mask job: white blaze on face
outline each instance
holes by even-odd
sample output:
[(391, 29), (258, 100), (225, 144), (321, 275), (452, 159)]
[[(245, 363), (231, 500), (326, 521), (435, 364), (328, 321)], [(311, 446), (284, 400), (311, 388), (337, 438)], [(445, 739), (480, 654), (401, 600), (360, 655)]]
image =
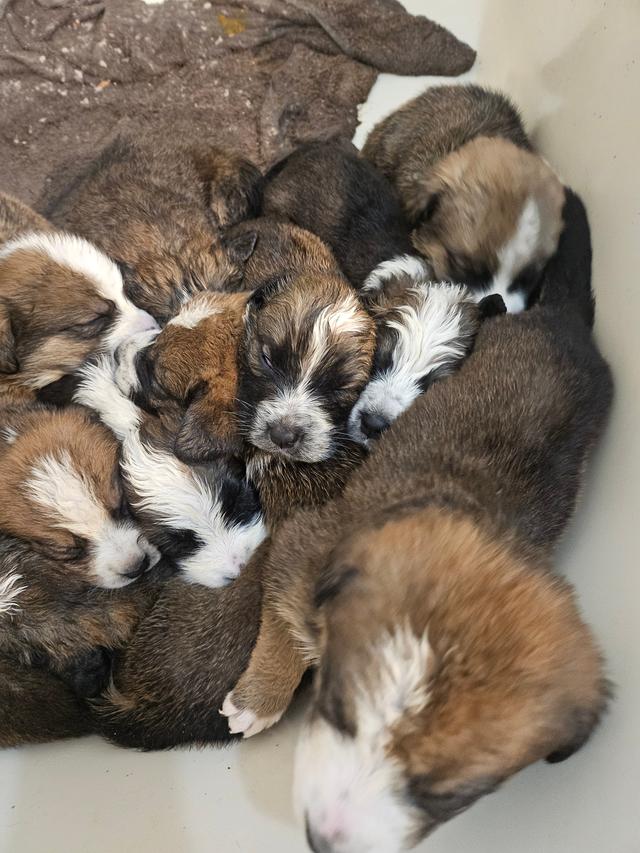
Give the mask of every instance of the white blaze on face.
[(169, 321), (168, 325), (180, 326), (189, 329), (195, 328), (199, 323), (208, 318), (220, 313), (220, 309), (212, 305), (208, 298), (208, 294), (198, 294), (192, 298), (182, 306), (178, 314)]
[(94, 581), (97, 586), (108, 588), (123, 587), (134, 579), (128, 575), (134, 573), (148, 556), (149, 567), (159, 560), (159, 553), (141, 535), (139, 530), (130, 522), (115, 521), (97, 497), (92, 484), (75, 465), (69, 453), (63, 450), (56, 455), (50, 454), (42, 457), (32, 467), (29, 478), (25, 485), (25, 491), (37, 504), (45, 509), (55, 525), (87, 540), (89, 544)]
[(56, 263), (85, 277), (92, 282), (101, 297), (114, 303), (116, 307), (116, 315), (104, 342), (105, 349), (112, 353), (127, 338), (142, 331), (157, 328), (157, 323), (148, 313), (138, 308), (125, 296), (122, 276), (116, 264), (89, 242), (77, 236), (64, 233), (34, 233), (25, 235), (9, 243), (0, 250), (0, 259), (15, 251), (33, 249), (47, 256)]
[(366, 445), (370, 442), (360, 427), (363, 414), (368, 413), (381, 416), (389, 425), (412, 404), (422, 392), (421, 383), (430, 374), (447, 366), (453, 366), (464, 357), (470, 344), (469, 333), (463, 333), (463, 312), (471, 297), (466, 287), (445, 283), (427, 283), (410, 289), (407, 294), (412, 301), (396, 310), (400, 317), (387, 323), (396, 333), (397, 337), (389, 368), (375, 375), (365, 388), (350, 414), (349, 431), (354, 440)]
[(307, 824), (309, 833), (322, 850), (322, 842), (333, 853), (391, 853), (407, 849), (416, 826), (417, 811), (405, 798), (402, 766), (388, 751), (394, 725), (406, 714), (418, 713), (429, 701), (428, 686), (431, 651), (426, 635), (418, 637), (406, 626), (383, 638), (372, 652), (372, 660), (378, 668), (371, 681), (356, 687), (355, 713), (356, 733), (354, 737), (342, 734), (321, 717), (305, 725), (297, 747), (295, 767), (294, 796), (297, 812)]
[[(256, 446), (271, 453), (283, 453), (299, 461), (314, 462), (329, 458), (333, 449), (333, 425), (325, 401), (316, 394), (311, 385), (314, 372), (320, 369), (328, 353), (328, 347), (342, 335), (361, 334), (365, 329), (369, 319), (364, 314), (355, 294), (350, 294), (341, 303), (324, 308), (316, 317), (310, 338), (310, 344), (302, 362), (300, 375), (295, 384), (276, 389), (273, 395), (257, 405), (250, 434), (250, 441)], [(291, 429), (300, 431), (301, 437), (298, 444), (289, 452), (275, 445), (269, 435), (269, 427), (281, 422)]]

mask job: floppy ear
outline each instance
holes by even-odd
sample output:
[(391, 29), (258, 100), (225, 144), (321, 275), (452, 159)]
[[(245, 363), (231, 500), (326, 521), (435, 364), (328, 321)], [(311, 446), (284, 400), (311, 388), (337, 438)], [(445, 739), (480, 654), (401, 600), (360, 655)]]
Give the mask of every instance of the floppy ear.
[(230, 260), (235, 263), (244, 263), (251, 257), (256, 247), (258, 240), (258, 234), (254, 231), (249, 231), (237, 235), (223, 238), (221, 242), (223, 247), (228, 254)]
[(499, 294), (490, 294), (481, 299), (478, 304), (481, 321), (507, 312), (506, 306), (504, 302), (503, 297)]
[(500, 782), (492, 777), (483, 777), (461, 785), (450, 792), (436, 794), (433, 790), (433, 777), (429, 774), (425, 775), (413, 777), (409, 783), (409, 790), (411, 798), (418, 807), (426, 812), (434, 823), (439, 824), (449, 820), (465, 810), (481, 797), (496, 790)]
[(66, 374), (59, 379), (37, 390), (36, 395), (37, 400), (43, 403), (61, 408), (72, 403), (75, 392), (80, 384), (80, 377), (73, 374)]
[(570, 736), (545, 758), (548, 763), (559, 763), (569, 758), (585, 744), (599, 721), (611, 692), (609, 684), (605, 682), (602, 687), (600, 700), (600, 704), (594, 708), (576, 708), (570, 715)]
[(204, 395), (190, 405), (183, 419), (174, 443), (174, 451), (179, 459), (189, 464), (204, 463), (220, 456), (238, 455), (241, 450), (241, 441), (235, 426), (235, 419), (234, 415), (218, 406)]
[(0, 373), (9, 374), (15, 374), (19, 369), (19, 365), (16, 357), (15, 348), (15, 340), (12, 328), (11, 321), (7, 307), (0, 304)]

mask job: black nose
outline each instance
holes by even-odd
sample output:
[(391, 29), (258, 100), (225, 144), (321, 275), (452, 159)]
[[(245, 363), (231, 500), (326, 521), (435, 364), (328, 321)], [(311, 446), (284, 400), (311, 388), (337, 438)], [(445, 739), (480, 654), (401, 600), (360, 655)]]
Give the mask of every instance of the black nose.
[(280, 422), (270, 426), (269, 433), (271, 440), (275, 445), (283, 449), (290, 449), (298, 443), (302, 436), (303, 432), (299, 427), (295, 427), (285, 423)]
[(365, 411), (361, 417), (361, 429), (365, 436), (369, 438), (376, 438), (390, 426), (390, 422), (382, 415), (378, 413)]
[(309, 848), (315, 853), (332, 853), (332, 846), (330, 842), (316, 834), (312, 828), (307, 817), (305, 820), (306, 838)]
[(136, 579), (149, 569), (150, 561), (150, 557), (147, 553), (142, 560), (135, 567), (124, 573), (124, 576), (131, 579)]

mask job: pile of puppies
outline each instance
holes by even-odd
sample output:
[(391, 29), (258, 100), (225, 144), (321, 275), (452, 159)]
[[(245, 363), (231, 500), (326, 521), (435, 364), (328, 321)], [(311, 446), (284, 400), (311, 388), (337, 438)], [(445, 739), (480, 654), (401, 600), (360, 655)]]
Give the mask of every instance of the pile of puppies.
[(307, 667), (316, 670), (310, 714), (298, 750), (295, 790), (312, 850), (340, 853), (404, 850), (531, 761), (564, 759), (585, 742), (607, 703), (602, 659), (567, 585), (550, 572), (552, 551), (574, 508), (586, 460), (603, 429), (612, 394), (611, 374), (592, 341), (591, 248), (583, 204), (532, 148), (516, 110), (504, 96), (473, 86), (432, 88), (376, 126), (361, 153), (338, 140), (305, 144), (263, 176), (244, 159), (192, 141), (118, 138), (94, 159), (57, 178), (42, 217), (7, 196), (0, 198), (0, 466), (6, 495), (0, 513), (0, 744), (9, 745), (98, 731), (118, 743), (150, 749), (252, 735), (281, 718)]

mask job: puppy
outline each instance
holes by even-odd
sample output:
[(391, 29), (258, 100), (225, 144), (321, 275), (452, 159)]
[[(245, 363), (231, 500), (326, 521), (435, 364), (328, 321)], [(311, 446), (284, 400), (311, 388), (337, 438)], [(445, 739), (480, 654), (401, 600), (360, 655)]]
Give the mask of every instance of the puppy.
[(252, 238), (228, 245), (222, 252), (218, 245), (219, 227), (248, 217), (256, 211), (260, 197), (260, 172), (247, 161), (216, 148), (193, 145), (190, 141), (165, 143), (156, 139), (118, 136), (79, 174), (66, 176), (66, 186), (46, 203), (46, 212), (53, 222), (91, 240), (119, 264), (124, 273), (128, 296), (162, 323), (166, 323), (186, 298), (204, 289), (218, 289), (239, 273), (239, 267), (252, 250)]
[(276, 532), (266, 567), (262, 625), (248, 671), (223, 706), (234, 729), (250, 733), (257, 722), (276, 719), (288, 703), (293, 687), (309, 662), (317, 665), (312, 708), (297, 750), (295, 792), (311, 849), (318, 851), (393, 851), (407, 849), (521, 768), (538, 759), (562, 760), (584, 744), (604, 709), (607, 693), (601, 656), (579, 613), (571, 588), (550, 572), (552, 550), (573, 512), (587, 458), (604, 427), (612, 396), (611, 374), (592, 341), (593, 304), (590, 283), (590, 240), (585, 211), (577, 196), (567, 191), (564, 234), (544, 276), (539, 303), (522, 315), (506, 315), (481, 328), (474, 350), (459, 371), (424, 394), (383, 436), (365, 464), (352, 476), (342, 497), (318, 511), (294, 515)]
[(362, 152), (397, 189), (413, 232), (413, 246), (428, 260), (436, 280), (449, 279), (475, 288), (482, 293), (500, 293), (510, 311), (522, 310), (535, 296), (543, 266), (555, 251), (562, 224), (563, 186), (546, 162), (533, 151), (515, 106), (503, 95), (474, 85), (432, 87), (382, 121), (370, 133)]
[(34, 398), (37, 391), (71, 373), (92, 354), (103, 350), (111, 352), (131, 334), (157, 327), (152, 317), (134, 306), (124, 294), (122, 277), (115, 264), (85, 240), (68, 234), (55, 232), (47, 222), (14, 199), (0, 195), (0, 223), (3, 239), (0, 249), (0, 394), (6, 399), (8, 395)]
[(371, 296), (369, 307), (376, 321), (377, 343), (372, 376), (349, 415), (349, 432), (354, 440), (366, 446), (384, 432), (396, 418), (436, 381), (452, 373), (470, 352), (482, 321), (505, 311), (504, 303), (499, 295), (486, 296), (478, 302), (469, 288), (445, 283), (423, 282), (408, 288), (393, 286), (390, 282), (377, 292), (366, 289), (365, 293)]
[[(6, 744), (86, 733), (88, 715), (79, 709), (76, 698), (97, 695), (108, 683), (112, 651), (123, 647), (155, 595), (156, 564), (159, 556), (131, 519), (118, 474), (118, 445), (112, 435), (78, 406), (55, 412), (37, 404), (4, 407), (0, 414), (0, 468), (5, 498), (0, 509), (0, 686), (3, 709), (20, 701), (25, 715), (0, 721), (0, 740)], [(53, 706), (37, 707), (36, 697), (49, 696)], [(136, 591), (129, 594), (129, 586), (136, 579)]]
[(263, 204), (265, 214), (283, 218), (318, 235), (332, 250), (340, 267), (352, 285), (359, 290), (366, 284), (373, 288), (389, 278), (408, 279), (407, 285), (427, 276), (428, 266), (415, 253), (411, 245), (409, 227), (398, 198), (391, 184), (362, 157), (351, 143), (339, 140), (327, 142), (313, 142), (302, 146), (272, 168), (266, 175)]
[(214, 587), (227, 583), (239, 573), (266, 534), (258, 503), (253, 491), (242, 475), (221, 457), (204, 466), (189, 466), (180, 462), (170, 450), (175, 444), (175, 433), (167, 429), (167, 424), (147, 415), (122, 393), (115, 382), (114, 365), (104, 358), (84, 368), (82, 381), (75, 395), (77, 402), (96, 410), (122, 443), (121, 470), (128, 489), (129, 500), (150, 539), (164, 555), (175, 563), (185, 578), (192, 582)]

